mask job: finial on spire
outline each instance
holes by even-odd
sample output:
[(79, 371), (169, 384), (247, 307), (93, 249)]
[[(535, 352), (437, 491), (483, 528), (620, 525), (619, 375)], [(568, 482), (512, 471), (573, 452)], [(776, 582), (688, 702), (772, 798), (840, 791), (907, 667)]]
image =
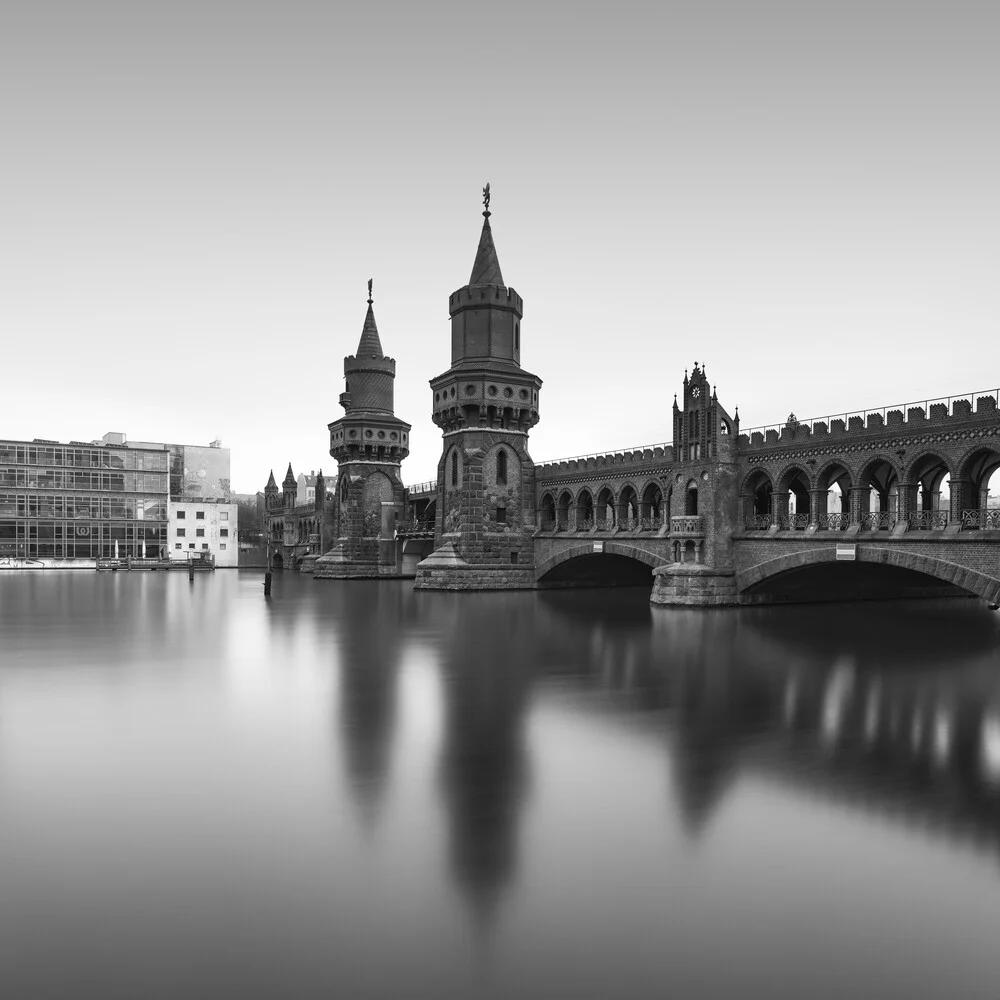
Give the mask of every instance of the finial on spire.
[(491, 214), (489, 210), (490, 197), (490, 185), (488, 181), (483, 189), (484, 217), (488, 218)]
[(369, 305), (373, 304), (372, 290), (373, 284), (373, 279), (369, 278), (368, 281), (368, 299), (367, 301)]

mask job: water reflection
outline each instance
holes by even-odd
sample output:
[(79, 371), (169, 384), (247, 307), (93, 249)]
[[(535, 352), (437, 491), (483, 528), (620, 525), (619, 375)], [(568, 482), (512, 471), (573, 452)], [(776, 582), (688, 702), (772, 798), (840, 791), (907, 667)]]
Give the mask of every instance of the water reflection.
[(443, 794), (448, 816), (450, 869), (479, 926), (490, 925), (503, 890), (516, 874), (518, 821), (527, 794), (528, 768), (524, 743), (525, 718), (533, 667), (532, 637), (536, 634), (533, 609), (515, 594), (443, 595), (436, 602), (444, 606), (443, 639), (440, 650), (445, 709), (440, 771)]
[[(772, 996), (844, 996), (843, 968), (871, 995), (944, 995), (956, 975), (991, 984), (1000, 836), (1000, 617), (963, 602), (702, 611), (650, 608), (643, 590), (435, 595), (394, 583), (317, 584), (288, 573), (265, 602), (258, 577), (220, 573), (198, 580), (103, 574), (0, 579), (0, 872), (7, 904), (0, 913), (0, 968), (47, 968), (53, 995), (71, 995), (98, 955), (133, 954), (132, 967), (170, 975), (176, 956), (197, 949), (211, 975), (247, 996), (273, 994), (267, 971), (280, 966), (327, 995), (540, 996), (733, 996), (752, 988)], [(896, 934), (921, 943), (887, 969), (872, 944)], [(463, 940), (470, 925), (490, 971), (476, 973)]]

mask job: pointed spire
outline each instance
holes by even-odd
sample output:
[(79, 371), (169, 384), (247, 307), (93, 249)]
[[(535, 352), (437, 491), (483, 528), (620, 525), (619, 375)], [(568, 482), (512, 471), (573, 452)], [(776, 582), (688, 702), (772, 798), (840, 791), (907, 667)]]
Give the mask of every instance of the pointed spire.
[(478, 248), (469, 283), (471, 285), (479, 285), (488, 284), (504, 286), (503, 279), (489, 221), (490, 214), (489, 207), (490, 195), (489, 182), (483, 190), (484, 215), (484, 222)]
[(365, 357), (384, 358), (373, 310), (372, 286), (373, 280), (368, 279), (368, 308), (358, 348), (356, 354), (358, 358)]
[(289, 486), (294, 487), (296, 484), (295, 476), (293, 472), (291, 463), (289, 462), (288, 468), (283, 482), (283, 486)]
[(278, 488), (275, 479), (273, 469), (272, 469), (267, 483), (265, 487), (265, 492), (273, 491), (277, 492)]

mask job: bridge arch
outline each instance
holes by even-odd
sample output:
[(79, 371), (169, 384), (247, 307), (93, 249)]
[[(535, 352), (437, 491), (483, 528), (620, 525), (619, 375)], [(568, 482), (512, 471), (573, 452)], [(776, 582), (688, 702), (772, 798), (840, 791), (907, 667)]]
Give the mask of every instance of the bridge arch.
[(654, 480), (647, 483), (643, 490), (640, 506), (640, 515), (642, 519), (657, 523), (663, 521), (663, 492), (659, 482)]
[[(562, 547), (535, 567), (535, 582), (541, 582), (557, 567), (574, 559), (589, 558), (599, 559), (603, 556), (620, 556), (649, 566), (650, 572), (657, 567), (664, 565), (664, 559), (635, 544), (618, 540), (604, 542), (602, 553), (594, 553), (592, 541), (582, 542)], [(652, 584), (652, 575), (650, 575), (650, 587)]]
[[(948, 584), (952, 584), (978, 597), (995, 602), (1000, 596), (1000, 580), (978, 571), (944, 559), (907, 551), (904, 547), (866, 548), (863, 558), (856, 563), (842, 564), (851, 565), (888, 566), (917, 572)], [(830, 545), (772, 558), (736, 573), (736, 591), (743, 593), (781, 574), (805, 567), (837, 562), (837, 545)]]
[(605, 484), (599, 491), (597, 496), (595, 508), (595, 516), (597, 521), (604, 522), (604, 526), (611, 527), (616, 524), (616, 511), (615, 496), (613, 491), (609, 485)]
[(980, 511), (987, 509), (991, 484), (1000, 485), (1000, 466), (1000, 446), (980, 443), (964, 453), (957, 464), (958, 478), (964, 493), (960, 504), (964, 509)]
[[(797, 515), (808, 515), (810, 511), (810, 506), (812, 482), (810, 475), (801, 465), (794, 463), (784, 468), (777, 479), (777, 493), (782, 494), (788, 494), (787, 511), (779, 511), (779, 516), (783, 513), (793, 513)], [(781, 500), (782, 506), (786, 506), (786, 501), (783, 496)]]
[(939, 510), (941, 506), (940, 495), (947, 479), (950, 493), (950, 482), (955, 471), (949, 461), (939, 450), (929, 448), (920, 451), (910, 459), (903, 471), (902, 480), (917, 486), (917, 509), (923, 511)]
[(890, 528), (889, 517), (899, 510), (899, 487), (901, 480), (897, 459), (882, 452), (868, 457), (858, 471), (857, 486), (862, 490), (860, 514), (865, 515), (872, 514), (887, 515), (872, 522), (871, 527)]
[(554, 526), (555, 518), (555, 500), (551, 491), (546, 491), (542, 496), (538, 508), (541, 523), (543, 527), (547, 527)]
[(593, 496), (588, 488), (583, 487), (576, 496), (576, 521), (578, 529), (588, 530), (594, 526), (595, 508)]
[(639, 509), (638, 494), (631, 481), (621, 487), (618, 496), (617, 505), (617, 523), (622, 524), (629, 522), (637, 522), (639, 517)]
[(753, 470), (744, 478), (740, 491), (744, 506), (743, 513), (744, 523), (759, 527), (765, 526), (770, 523), (772, 508), (773, 481), (766, 469), (758, 467)]

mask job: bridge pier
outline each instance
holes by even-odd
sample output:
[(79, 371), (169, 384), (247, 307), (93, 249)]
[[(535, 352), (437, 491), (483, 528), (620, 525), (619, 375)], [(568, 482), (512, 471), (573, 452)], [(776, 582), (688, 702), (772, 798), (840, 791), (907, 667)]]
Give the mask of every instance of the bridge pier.
[(733, 606), (738, 603), (734, 570), (723, 570), (704, 565), (684, 563), (675, 563), (653, 569), (654, 582), (650, 603), (656, 605), (671, 605), (713, 607)]

